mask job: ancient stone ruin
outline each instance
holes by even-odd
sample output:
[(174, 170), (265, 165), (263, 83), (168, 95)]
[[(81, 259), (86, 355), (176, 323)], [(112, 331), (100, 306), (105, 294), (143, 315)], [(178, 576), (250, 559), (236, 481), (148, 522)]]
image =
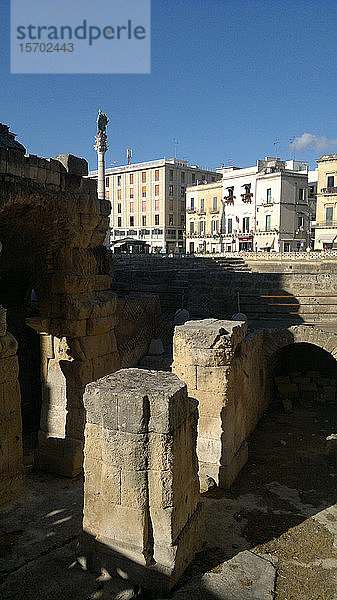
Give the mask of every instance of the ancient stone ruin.
[(85, 535), (84, 552), (95, 552), (109, 572), (123, 569), (131, 579), (159, 591), (167, 591), (174, 586), (203, 543), (203, 525), (199, 493), (198, 467), (195, 447), (197, 431), (197, 403), (187, 397), (186, 385), (173, 374), (135, 369), (126, 369), (87, 385), (84, 401), (87, 417), (85, 433), (85, 448), (84, 529)]
[[(0, 372), (0, 504), (4, 505), (24, 492), (26, 466), (71, 478), (84, 474), (83, 530), (79, 546), (87, 567), (105, 572), (111, 577), (121, 576), (156, 593), (168, 595), (204, 545), (205, 532), (200, 492), (230, 488), (249, 458), (249, 438), (269, 405), (276, 400), (288, 414), (296, 402), (335, 403), (336, 391), (337, 336), (332, 325), (334, 312), (328, 312), (329, 327), (318, 326), (314, 318), (309, 325), (297, 314), (294, 325), (284, 322), (273, 327), (262, 322), (263, 303), (251, 302), (253, 318), (243, 321), (231, 320), (240, 290), (255, 282), (254, 294), (263, 294), (268, 277), (255, 277), (255, 273), (208, 273), (206, 268), (188, 276), (174, 263), (176, 290), (167, 295), (165, 310), (185, 307), (191, 311), (192, 319), (174, 328), (172, 372), (135, 368), (143, 357), (143, 366), (166, 366), (163, 357), (151, 356), (153, 346), (162, 347), (158, 333), (164, 322), (156, 289), (164, 297), (169, 287), (160, 269), (150, 277), (146, 269), (132, 275), (120, 270), (121, 286), (113, 282), (112, 256), (103, 245), (111, 204), (98, 198), (95, 182), (87, 178), (87, 161), (68, 154), (49, 159), (28, 155), (5, 125), (0, 125)], [(324, 273), (311, 276), (272, 278), (273, 294), (279, 294), (279, 285), (287, 284), (286, 297), (296, 302), (296, 285), (300, 285), (303, 299), (325, 283), (330, 294), (335, 286), (335, 276)], [(326, 437), (329, 464), (336, 465), (336, 433), (331, 431)], [(210, 588), (205, 586), (197, 592), (206, 598)], [(262, 321), (250, 327), (255, 318)]]

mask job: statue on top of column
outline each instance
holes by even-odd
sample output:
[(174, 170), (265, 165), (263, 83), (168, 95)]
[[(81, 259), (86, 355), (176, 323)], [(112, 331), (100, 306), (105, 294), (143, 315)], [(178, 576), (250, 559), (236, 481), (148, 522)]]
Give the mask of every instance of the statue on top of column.
[(97, 123), (97, 133), (101, 132), (105, 133), (106, 132), (106, 128), (109, 121), (109, 119), (107, 115), (103, 113), (101, 109), (98, 110)]

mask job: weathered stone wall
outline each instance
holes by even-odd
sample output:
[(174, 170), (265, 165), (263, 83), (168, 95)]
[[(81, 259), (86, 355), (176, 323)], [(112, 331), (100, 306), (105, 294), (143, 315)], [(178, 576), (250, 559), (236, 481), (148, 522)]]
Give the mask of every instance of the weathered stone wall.
[(141, 358), (147, 353), (150, 341), (155, 335), (161, 320), (161, 311), (160, 302), (158, 296), (146, 295), (135, 295), (133, 296), (124, 296), (117, 299), (115, 332), (120, 360), (120, 368), (126, 368), (136, 366)]
[(40, 314), (30, 319), (28, 324), (41, 334), (41, 373), (43, 388), (39, 442), (38, 464), (41, 468), (67, 475), (74, 475), (82, 470), (84, 411), (82, 399), (84, 388), (87, 383), (119, 368), (119, 358), (114, 330), (114, 316), (118, 298), (110, 289), (112, 278), (111, 254), (102, 246), (107, 228), (110, 203), (98, 200), (95, 182), (83, 177), (87, 172), (87, 162), (70, 155), (61, 155), (56, 160), (27, 155), (15, 148), (0, 147), (0, 239), (3, 245), (0, 260), (0, 301), (8, 310), (11, 322), (15, 322), (16, 311), (22, 307), (33, 289), (37, 295)]
[[(157, 257), (127, 257), (114, 257), (116, 278), (113, 283), (113, 289), (118, 293), (126, 291), (159, 294), (163, 311), (173, 312), (182, 306), (188, 309), (192, 317), (228, 319), (240, 309), (251, 319), (276, 319), (280, 321), (286, 319), (288, 324), (331, 322), (336, 320), (337, 304), (335, 296), (337, 277), (334, 260), (304, 260), (301, 264), (304, 268), (297, 268), (297, 260), (283, 261), (277, 264), (271, 261), (250, 261), (249, 266), (254, 263), (254, 271), (258, 270), (261, 263), (261, 272), (244, 272), (237, 257), (238, 264), (219, 260), (208, 258), (165, 259)], [(263, 298), (267, 296), (282, 296), (283, 298)]]
[(187, 383), (189, 395), (199, 400), (199, 411), (200, 415), (197, 447), (202, 488), (207, 488), (209, 476), (220, 486), (229, 487), (248, 458), (247, 438), (254, 429), (274, 394), (273, 370), (275, 366), (275, 353), (281, 348), (298, 343), (305, 343), (320, 347), (328, 352), (336, 359), (337, 355), (337, 334), (331, 333), (303, 325), (291, 327), (287, 329), (267, 329), (246, 335), (246, 323), (209, 319), (202, 321), (191, 321), (181, 326), (176, 327), (174, 338), (174, 360), (172, 369), (181, 379)]
[(20, 398), (20, 392), (18, 380), (18, 360), (16, 355), (17, 349), (17, 343), (11, 334), (6, 331), (6, 311), (0, 307), (0, 504), (1, 504), (13, 498), (22, 491), (24, 484), (24, 480), (22, 456), (22, 428)]
[(188, 399), (185, 385), (174, 374), (127, 368), (87, 386), (84, 399), (87, 415), (85, 434), (85, 451), (84, 526), (86, 551), (94, 552), (103, 567), (123, 569), (131, 580), (148, 588), (167, 590), (175, 584), (201, 546), (203, 535), (202, 519), (200, 510), (196, 450), (197, 407), (195, 402)]

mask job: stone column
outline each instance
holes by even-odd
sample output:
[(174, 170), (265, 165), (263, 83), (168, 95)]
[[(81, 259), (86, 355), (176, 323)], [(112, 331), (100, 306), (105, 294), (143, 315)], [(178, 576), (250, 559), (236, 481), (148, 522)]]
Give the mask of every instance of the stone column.
[(18, 377), (17, 343), (13, 336), (6, 331), (6, 311), (0, 306), (0, 504), (12, 499), (24, 490), (24, 477), (22, 443), (22, 428), (20, 392)]
[[(187, 383), (189, 396), (197, 399), (199, 403), (199, 418), (197, 450), (199, 462), (199, 471), (202, 489), (207, 489), (210, 477), (219, 487), (229, 487), (248, 458), (247, 444), (237, 432), (237, 408), (232, 400), (232, 394), (228, 393), (228, 381), (233, 357), (240, 343), (244, 339), (247, 329), (247, 324), (243, 322), (207, 319), (200, 321), (190, 321), (175, 328), (173, 354), (174, 359), (172, 370), (182, 380)], [(241, 386), (239, 380), (236, 385)]]
[(125, 369), (87, 385), (84, 400), (87, 416), (85, 433), (84, 546), (84, 551), (95, 556), (108, 569), (119, 569), (125, 572), (130, 580), (143, 586), (158, 591), (166, 591), (174, 586), (201, 546), (203, 539), (202, 515), (199, 502), (199, 483), (197, 473), (196, 441), (197, 407), (195, 401), (188, 400), (186, 387), (174, 374), (136, 369)]

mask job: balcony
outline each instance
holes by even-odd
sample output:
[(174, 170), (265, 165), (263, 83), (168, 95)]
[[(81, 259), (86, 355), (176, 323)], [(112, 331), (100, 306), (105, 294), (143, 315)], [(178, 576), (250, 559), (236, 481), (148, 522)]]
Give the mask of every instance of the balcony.
[(187, 207), (186, 211), (188, 214), (192, 214), (196, 212), (196, 209), (191, 207)]
[(321, 188), (321, 193), (326, 194), (330, 194), (337, 195), (337, 187), (328, 187), (326, 188)]
[(224, 196), (223, 198), (226, 204), (230, 205), (234, 205), (234, 199), (237, 197), (233, 196), (229, 195), (230, 196)]
[(312, 228), (337, 228), (337, 221), (331, 221), (317, 222), (316, 220), (315, 224), (311, 223)]
[(253, 193), (243, 193), (245, 194), (241, 194), (241, 198), (243, 202), (248, 203), (252, 203)]

